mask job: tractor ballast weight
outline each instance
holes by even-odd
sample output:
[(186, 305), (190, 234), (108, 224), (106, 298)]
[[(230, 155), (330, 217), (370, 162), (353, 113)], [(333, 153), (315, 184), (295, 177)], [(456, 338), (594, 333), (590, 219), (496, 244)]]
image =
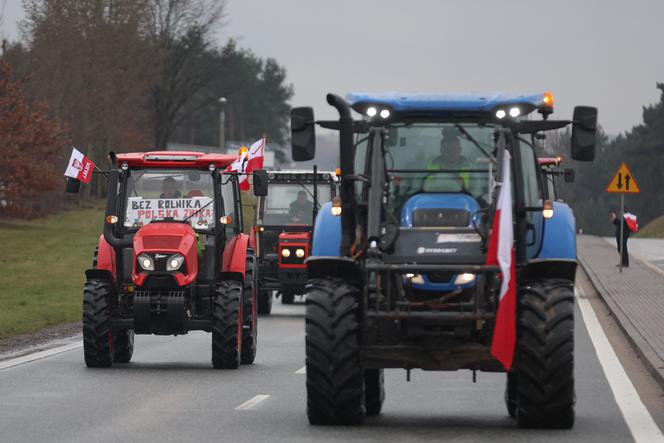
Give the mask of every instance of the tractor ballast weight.
[[(106, 172), (108, 192), (103, 231), (93, 258), (92, 268), (87, 270), (83, 304), (83, 335), (85, 362), (89, 367), (104, 367), (129, 361), (133, 353), (134, 334), (180, 335), (194, 329), (212, 332), (212, 363), (215, 368), (233, 368), (253, 362), (257, 350), (255, 260), (247, 235), (242, 233), (241, 197), (237, 173), (224, 173), (224, 168), (234, 160), (234, 156), (193, 152), (156, 151), (115, 155), (111, 153), (112, 169)], [(254, 194), (265, 195), (267, 187), (264, 171), (254, 171)], [(68, 192), (75, 188), (68, 183)]]
[[(293, 158), (309, 160), (316, 147), (303, 141), (315, 139), (315, 124), (340, 131), (341, 202), (323, 206), (316, 219), (311, 257), (306, 261), (309, 274), (306, 296), (306, 336), (308, 415), (311, 424), (358, 424), (366, 416), (380, 413), (384, 391), (382, 373), (384, 368), (443, 370), (507, 371), (490, 352), (501, 284), (500, 267), (486, 264), (499, 186), (503, 183), (501, 161), (509, 151), (515, 210), (513, 216), (517, 298), (515, 359), (508, 372), (506, 399), (509, 414), (517, 417), (520, 427), (569, 428), (574, 423), (573, 350), (573, 290), (576, 262), (574, 217), (569, 206), (553, 201), (541, 187), (543, 172), (538, 166), (535, 141), (543, 132), (572, 124), (572, 159), (593, 160), (597, 109), (577, 106), (574, 121), (547, 119), (553, 110), (553, 98), (549, 93), (514, 96), (499, 94), (349, 94), (348, 102), (330, 93), (327, 101), (339, 111), (339, 121), (315, 121), (312, 110), (293, 109)], [(536, 111), (544, 116), (543, 121), (520, 118)], [(364, 117), (353, 122), (350, 108)], [(355, 169), (354, 160), (360, 159), (361, 169)], [(555, 342), (557, 355), (551, 354)]]

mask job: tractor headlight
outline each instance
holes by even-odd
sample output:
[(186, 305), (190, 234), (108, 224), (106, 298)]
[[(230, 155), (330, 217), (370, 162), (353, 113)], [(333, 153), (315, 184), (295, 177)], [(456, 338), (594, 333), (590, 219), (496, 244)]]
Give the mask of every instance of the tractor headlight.
[(182, 265), (184, 261), (184, 256), (180, 254), (174, 254), (169, 258), (166, 266), (166, 270), (169, 271), (175, 271), (181, 268)]
[(140, 254), (137, 259), (140, 266), (143, 270), (150, 271), (154, 271), (154, 262), (152, 258), (145, 254)]
[(281, 253), (282, 257), (287, 258), (291, 255), (291, 251), (289, 249), (285, 248), (281, 250)]
[(407, 273), (406, 276), (411, 283), (420, 285), (425, 284), (424, 280), (422, 275), (420, 274)]
[(303, 258), (305, 254), (305, 252), (302, 248), (298, 248), (295, 252), (295, 255), (299, 258)]
[(458, 274), (455, 280), (455, 285), (462, 285), (470, 283), (474, 281), (476, 276), (474, 275), (476, 274), (468, 273)]

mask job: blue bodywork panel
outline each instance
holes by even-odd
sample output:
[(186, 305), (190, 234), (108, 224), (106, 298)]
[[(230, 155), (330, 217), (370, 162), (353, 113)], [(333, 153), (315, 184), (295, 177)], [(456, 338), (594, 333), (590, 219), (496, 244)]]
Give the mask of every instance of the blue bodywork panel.
[(554, 212), (553, 218), (545, 219), (544, 226), (543, 241), (542, 246), (537, 258), (543, 260), (553, 260), (557, 259), (568, 260), (576, 260), (576, 239), (575, 218), (571, 208), (566, 204), (559, 202), (553, 202)]
[(311, 256), (329, 256), (338, 257), (340, 252), (341, 232), (341, 217), (332, 215), (331, 211), (332, 203), (327, 201), (319, 210), (314, 225)]
[[(459, 193), (423, 193), (415, 195), (408, 199), (402, 208), (401, 215), (401, 226), (406, 227), (412, 227), (413, 215), (414, 211), (418, 209), (460, 209), (465, 210), (474, 215), (475, 222), (478, 226), (481, 222), (481, 215), (478, 211), (481, 209), (476, 200), (467, 194)], [(448, 292), (460, 288), (465, 289), (475, 285), (475, 281), (460, 285), (453, 284), (457, 276), (453, 274), (448, 282), (431, 282), (426, 274), (422, 274), (423, 283), (410, 282), (413, 289), (436, 292)]]
[(476, 200), (467, 194), (459, 193), (420, 193), (409, 198), (403, 206), (401, 212), (401, 226), (406, 227), (413, 227), (412, 220), (414, 211), (418, 209), (438, 209), (442, 208), (449, 209), (459, 209), (466, 210), (470, 213), (475, 215), (475, 221), (478, 225), (481, 220), (481, 216), (478, 212), (480, 207)]
[(548, 108), (544, 101), (544, 93), (517, 95), (506, 94), (498, 92), (486, 94), (475, 93), (455, 94), (413, 93), (386, 92), (388, 93), (349, 93), (346, 98), (351, 106), (366, 104), (385, 105), (398, 112), (413, 112), (430, 111), (449, 112), (453, 111), (490, 112), (498, 107), (519, 104), (525, 105), (531, 109)]

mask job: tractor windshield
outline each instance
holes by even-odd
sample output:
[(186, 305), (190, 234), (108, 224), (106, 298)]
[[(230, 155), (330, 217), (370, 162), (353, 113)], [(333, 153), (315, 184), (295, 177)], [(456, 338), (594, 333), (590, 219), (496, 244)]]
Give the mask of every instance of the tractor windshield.
[[(283, 184), (275, 183), (270, 185), (270, 192), (265, 198), (263, 217), (263, 224), (280, 226), (294, 224), (313, 225), (313, 184), (309, 183), (295, 183)], [(321, 183), (317, 186), (318, 202), (319, 206), (331, 199), (331, 191), (329, 183)]]
[(390, 178), (389, 183), (390, 188), (388, 204), (396, 215), (405, 201), (410, 197), (418, 193), (464, 193), (470, 195), (483, 207), (489, 204), (492, 176), (492, 172), (495, 168), (493, 134), (495, 129), (489, 125), (442, 123), (423, 123), (421, 124), (395, 124), (389, 128), (389, 137), (386, 143), (386, 167)]
[(207, 171), (187, 170), (132, 170), (127, 180), (125, 192), (126, 198), (124, 220), (124, 228), (138, 228), (151, 222), (168, 220), (181, 221), (188, 221), (194, 229), (205, 231), (213, 229), (215, 224), (214, 189), (212, 176)]

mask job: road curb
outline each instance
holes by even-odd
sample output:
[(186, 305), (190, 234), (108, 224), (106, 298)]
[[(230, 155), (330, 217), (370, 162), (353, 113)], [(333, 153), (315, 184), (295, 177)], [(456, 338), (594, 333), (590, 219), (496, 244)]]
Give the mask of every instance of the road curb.
[[(645, 367), (651, 374), (662, 390), (664, 390), (664, 368), (658, 367), (660, 360), (653, 348), (641, 334), (630, 319), (619, 306), (594, 272), (585, 260), (578, 254), (578, 261), (585, 274), (599, 296), (604, 302), (615, 319), (617, 324), (622, 332), (627, 338), (638, 356), (643, 362)], [(636, 260), (643, 262), (640, 258)]]

